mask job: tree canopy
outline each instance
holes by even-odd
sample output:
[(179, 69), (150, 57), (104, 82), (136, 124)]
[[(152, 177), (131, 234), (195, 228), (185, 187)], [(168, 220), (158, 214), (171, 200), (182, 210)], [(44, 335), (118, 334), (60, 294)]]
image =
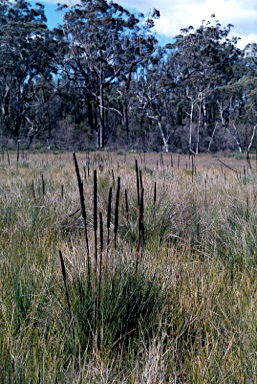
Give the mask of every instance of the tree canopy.
[(243, 51), (237, 47), (238, 39), (230, 36), (233, 25), (223, 27), (213, 14), (210, 21), (203, 21), (199, 27), (190, 26), (181, 29), (181, 33), (164, 46), (160, 44), (153, 30), (155, 19), (162, 17), (157, 9), (150, 10), (148, 15), (131, 13), (116, 2), (102, 0), (83, 0), (77, 5), (70, 7), (66, 5), (59, 6), (58, 11), (63, 11), (63, 22), (51, 31), (48, 27), (43, 5), (38, 3), (34, 6), (24, 0), (0, 2), (0, 112), (1, 146), (13, 146), (18, 139), (27, 147), (35, 143), (65, 149), (115, 148), (122, 147), (130, 149), (188, 151), (192, 153), (230, 149), (248, 152), (257, 145), (255, 133), (257, 125), (256, 115), (257, 99), (256, 87), (257, 77), (256, 44), (247, 45)]

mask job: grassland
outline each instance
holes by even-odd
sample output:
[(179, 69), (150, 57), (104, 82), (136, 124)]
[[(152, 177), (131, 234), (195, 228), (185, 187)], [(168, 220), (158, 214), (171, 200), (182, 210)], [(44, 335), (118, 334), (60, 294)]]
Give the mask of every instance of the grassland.
[[(0, 167), (0, 383), (98, 383), (175, 383), (257, 383), (257, 188), (257, 176), (255, 158), (249, 163), (243, 158), (200, 156), (196, 158), (166, 154), (80, 154), (74, 158), (72, 154), (29, 154), (20, 157), (18, 163), (15, 155), (1, 155)], [(78, 164), (81, 183), (75, 170), (75, 158)]]

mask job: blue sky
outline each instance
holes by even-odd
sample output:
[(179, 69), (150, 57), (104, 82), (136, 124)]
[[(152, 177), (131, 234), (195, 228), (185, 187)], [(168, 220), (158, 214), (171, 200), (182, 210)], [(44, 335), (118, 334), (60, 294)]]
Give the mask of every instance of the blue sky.
[(49, 29), (51, 29), (55, 27), (58, 23), (62, 23), (62, 12), (59, 11), (59, 12), (56, 11), (57, 5), (55, 4), (45, 4), (45, 13), (48, 21), (48, 25)]
[[(56, 2), (52, 2), (38, 1), (41, 3), (45, 6), (45, 12), (48, 22), (47, 22), (49, 29), (55, 28), (58, 23), (62, 23), (62, 12), (58, 12), (56, 11), (57, 7), (57, 0)], [(29, 1), (29, 2), (33, 7), (37, 1)]]
[[(163, 36), (163, 40), (170, 40), (175, 36), (180, 33), (180, 29), (191, 25), (196, 28), (200, 26), (202, 20), (210, 20), (212, 13), (216, 16), (215, 20), (218, 19), (224, 27), (229, 24), (233, 24), (232, 35), (241, 37), (241, 41), (238, 46), (242, 48), (249, 43), (257, 42), (257, 0), (157, 0), (116, 0), (116, 2), (128, 9), (137, 9), (147, 15), (154, 6), (161, 11), (161, 20), (157, 20), (155, 29), (159, 36)], [(45, 5), (46, 15), (48, 19), (49, 28), (53, 28), (58, 23), (62, 22), (61, 13), (56, 13), (57, 3), (67, 3), (68, 6), (74, 4), (78, 1), (70, 0), (45, 0), (40, 2)]]

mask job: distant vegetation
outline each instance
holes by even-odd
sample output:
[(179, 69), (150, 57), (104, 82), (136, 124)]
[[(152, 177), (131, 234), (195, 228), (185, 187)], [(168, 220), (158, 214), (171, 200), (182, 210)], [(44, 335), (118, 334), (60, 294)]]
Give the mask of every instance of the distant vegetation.
[(130, 13), (118, 4), (104, 0), (90, 1), (82, 0), (79, 5), (71, 7), (61, 5), (57, 11), (63, 13), (63, 22), (53, 30), (48, 29), (43, 5), (37, 3), (33, 6), (22, 0), (0, 2), (0, 37), (1, 41), (0, 62), (0, 147), (11, 149), (17, 146), (17, 140), (22, 148), (53, 148), (69, 150), (85, 150), (126, 148), (130, 150), (188, 152), (193, 154), (223, 150), (236, 150), (240, 152), (249, 152), (256, 147), (256, 44), (248, 45), (241, 51), (237, 46), (237, 38), (231, 35), (232, 25), (222, 27), (213, 14), (211, 22), (204, 20), (200, 26), (182, 28), (180, 35), (174, 37), (170, 44), (162, 46), (153, 33), (154, 22), (161, 16), (157, 9), (150, 10), (148, 15)]
[(256, 355), (257, 332), (256, 323), (257, 297), (256, 279), (257, 275), (256, 164), (255, 159), (218, 158), (205, 155), (197, 157), (177, 155), (96, 153), (32, 155), (23, 153), (18, 157), (3, 151), (0, 161), (0, 358), (0, 382), (5, 383), (153, 383), (244, 383), (255, 381), (257, 368)]

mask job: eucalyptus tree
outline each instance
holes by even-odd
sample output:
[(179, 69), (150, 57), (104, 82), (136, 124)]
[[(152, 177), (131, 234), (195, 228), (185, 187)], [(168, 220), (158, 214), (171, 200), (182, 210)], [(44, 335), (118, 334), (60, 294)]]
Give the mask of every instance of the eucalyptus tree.
[(181, 35), (177, 36), (175, 42), (166, 47), (171, 50), (170, 57), (175, 63), (174, 76), (177, 86), (183, 88), (183, 95), (184, 115), (188, 117), (188, 145), (189, 151), (197, 154), (199, 150), (200, 140), (201, 135), (205, 137), (209, 135), (212, 105), (214, 101), (214, 95), (217, 88), (225, 85), (235, 80), (236, 72), (235, 68), (241, 55), (241, 51), (237, 47), (237, 38), (229, 38), (232, 25), (222, 28), (217, 19), (214, 23), (203, 21), (199, 28), (195, 29), (191, 26), (181, 30)]
[[(64, 23), (60, 26), (59, 31), (67, 45), (68, 51), (64, 58), (61, 69), (72, 82), (83, 90), (83, 99), (90, 109), (92, 114), (96, 114), (96, 119), (91, 118), (91, 124), (96, 120), (95, 130), (97, 135), (97, 146), (101, 148), (104, 144), (107, 132), (106, 111), (122, 115), (128, 130), (127, 102), (128, 92), (133, 74), (137, 72), (138, 68), (153, 52), (157, 41), (149, 32), (153, 25), (153, 18), (158, 17), (159, 13), (155, 9), (152, 18), (147, 18), (142, 25), (143, 14), (138, 18), (116, 3), (103, 0), (82, 0), (80, 4), (68, 9), (64, 16)], [(123, 111), (112, 104), (108, 105), (108, 97), (116, 86), (118, 100), (123, 102)]]
[(172, 70), (172, 62), (167, 61), (167, 51), (162, 47), (158, 47), (148, 66), (143, 71), (138, 73), (138, 74), (134, 88), (134, 94), (138, 102), (133, 104), (133, 110), (143, 118), (148, 120), (152, 126), (157, 128), (161, 139), (163, 149), (166, 153), (169, 151), (172, 132), (175, 124), (173, 113), (174, 93), (176, 86), (174, 82)]
[(232, 138), (232, 145), (241, 153), (245, 150), (248, 154), (253, 146), (255, 139), (257, 127), (257, 76), (247, 76), (247, 75), (232, 83), (220, 88), (216, 94), (216, 102), (218, 107), (219, 119), (217, 119), (216, 126), (220, 126), (228, 135), (228, 139)]
[(52, 39), (46, 25), (46, 18), (44, 12), (44, 7), (38, 3), (33, 9), (30, 4), (23, 0), (17, 0), (12, 2), (5, 1), (0, 4), (0, 94), (1, 113), (0, 117), (1, 121), (2, 133), (12, 134), (14, 137), (18, 138), (23, 128), (28, 127), (32, 136), (36, 129), (33, 125), (28, 113), (31, 104), (35, 97), (37, 91), (36, 84), (40, 77), (44, 76), (45, 80), (50, 80), (52, 75), (53, 68), (50, 70), (50, 65), (54, 52)]

